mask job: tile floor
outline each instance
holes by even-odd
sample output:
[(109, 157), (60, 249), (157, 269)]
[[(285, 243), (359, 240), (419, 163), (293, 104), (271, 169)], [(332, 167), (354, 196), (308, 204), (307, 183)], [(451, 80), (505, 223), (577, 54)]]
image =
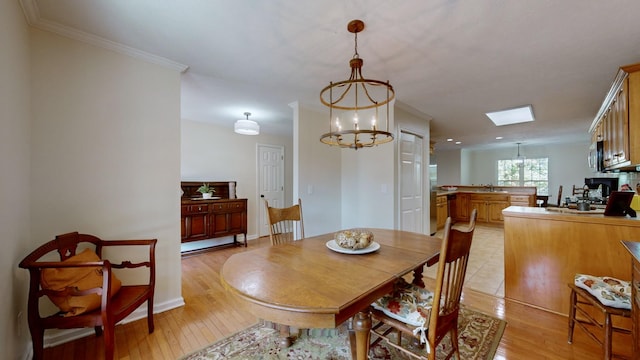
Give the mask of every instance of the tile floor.
[[(477, 224), (474, 234), (467, 270), (464, 286), (468, 288), (500, 297), (504, 297), (504, 232), (502, 227)], [(426, 268), (423, 275), (428, 277), (435, 278), (437, 266)], [(443, 232), (439, 231), (435, 236), (441, 236)]]

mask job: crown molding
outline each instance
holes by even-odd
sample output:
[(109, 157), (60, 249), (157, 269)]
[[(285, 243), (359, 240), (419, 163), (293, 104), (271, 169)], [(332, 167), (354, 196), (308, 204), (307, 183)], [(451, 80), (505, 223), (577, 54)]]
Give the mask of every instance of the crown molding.
[(26, 18), (27, 23), (31, 26), (42, 30), (51, 32), (66, 37), (120, 53), (139, 59), (165, 67), (182, 73), (188, 70), (189, 66), (149, 53), (85, 32), (80, 31), (71, 27), (47, 20), (41, 18), (35, 0), (19, 0)]

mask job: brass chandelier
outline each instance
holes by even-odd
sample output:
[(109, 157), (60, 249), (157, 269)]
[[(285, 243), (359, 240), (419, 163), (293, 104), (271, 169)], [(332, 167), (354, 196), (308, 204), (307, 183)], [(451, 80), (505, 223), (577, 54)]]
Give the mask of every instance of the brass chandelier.
[[(395, 93), (389, 81), (382, 81), (363, 78), (362, 73), (363, 59), (359, 57), (357, 49), (357, 34), (364, 29), (364, 23), (360, 20), (352, 20), (347, 27), (348, 31), (355, 35), (355, 52), (350, 62), (351, 73), (348, 80), (332, 82), (320, 92), (320, 100), (324, 105), (329, 107), (329, 132), (322, 135), (319, 141), (329, 145), (355, 149), (383, 144), (393, 140), (393, 135), (389, 131), (389, 103), (395, 98)], [(381, 122), (379, 109), (386, 104), (384, 118)], [(360, 117), (366, 117), (365, 122), (360, 122)], [(366, 123), (370, 115), (370, 123)]]

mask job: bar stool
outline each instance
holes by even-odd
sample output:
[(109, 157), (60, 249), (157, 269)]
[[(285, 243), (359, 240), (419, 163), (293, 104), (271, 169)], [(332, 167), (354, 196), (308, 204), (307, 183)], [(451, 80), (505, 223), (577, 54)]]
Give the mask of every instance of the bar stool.
[[(577, 324), (595, 341), (600, 345), (603, 351), (605, 360), (611, 359), (614, 355), (612, 351), (612, 332), (631, 334), (630, 329), (613, 326), (612, 316), (631, 317), (631, 299), (630, 286), (628, 282), (609, 277), (597, 277), (589, 275), (577, 274), (573, 283), (567, 284), (571, 290), (570, 301), (568, 339), (568, 343), (572, 344), (574, 325)], [(603, 321), (601, 322), (596, 319), (586, 310), (588, 307), (595, 308), (603, 314)], [(600, 329), (603, 335), (602, 340), (588, 327)], [(575, 316), (580, 313), (580, 318)]]

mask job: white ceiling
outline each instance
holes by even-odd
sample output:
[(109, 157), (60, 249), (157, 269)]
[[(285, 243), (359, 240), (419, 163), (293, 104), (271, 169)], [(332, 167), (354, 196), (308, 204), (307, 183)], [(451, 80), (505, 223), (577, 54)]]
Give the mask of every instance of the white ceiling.
[[(400, 105), (432, 119), (432, 137), (438, 149), (512, 146), (588, 139), (588, 129), (620, 65), (640, 62), (640, 0), (386, 0), (382, 1), (348, 0), (179, 0), (21, 0), (29, 22), (34, 26), (111, 47), (127, 49), (178, 66), (185, 65), (182, 89), (182, 118), (221, 124), (230, 128), (248, 110), (266, 133), (292, 132), (292, 113), (289, 104), (295, 101), (321, 108), (318, 92), (331, 81), (345, 80), (349, 74), (348, 63), (354, 52), (354, 37), (345, 28), (351, 19), (362, 19), (367, 27), (358, 37), (358, 52), (364, 60), (363, 73), (364, 77), (392, 82)], [(536, 122), (496, 128), (483, 113), (527, 104), (533, 105)], [(463, 143), (457, 146), (443, 141), (450, 137)], [(505, 137), (497, 143), (495, 136)]]

